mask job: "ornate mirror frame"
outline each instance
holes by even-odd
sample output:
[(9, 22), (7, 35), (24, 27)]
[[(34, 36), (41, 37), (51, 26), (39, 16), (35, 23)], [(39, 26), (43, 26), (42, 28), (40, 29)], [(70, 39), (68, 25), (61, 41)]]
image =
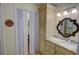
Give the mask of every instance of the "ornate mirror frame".
[[(76, 21), (76, 19), (66, 18), (64, 18), (61, 22), (60, 20), (58, 26), (57, 24), (57, 29), (60, 34), (64, 37), (67, 38), (71, 36), (75, 36), (75, 35), (79, 30), (79, 26)], [(73, 34), (69, 34), (69, 32), (67, 35), (62, 33), (59, 28), (60, 24), (62, 26), (64, 21), (65, 21), (68, 20), (71, 22), (73, 22), (73, 25), (75, 25), (77, 29), (73, 32), (71, 33)]]

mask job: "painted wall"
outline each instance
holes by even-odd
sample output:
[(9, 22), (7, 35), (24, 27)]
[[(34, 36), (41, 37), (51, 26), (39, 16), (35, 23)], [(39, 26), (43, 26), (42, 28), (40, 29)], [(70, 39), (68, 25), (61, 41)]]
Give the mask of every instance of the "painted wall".
[(1, 23), (1, 18), (2, 20), (1, 13), (1, 3), (0, 6), (0, 54), (2, 54), (2, 50), (1, 45), (2, 34)]
[[(71, 7), (75, 4), (71, 4), (67, 5), (66, 3), (66, 5), (61, 4), (61, 6), (57, 7), (52, 6), (54, 5), (48, 5), (47, 12), (47, 22), (46, 26), (47, 24), (46, 29), (46, 33), (47, 31), (46, 35), (48, 36), (46, 36), (48, 40), (50, 37), (54, 37), (53, 36), (60, 38), (61, 39), (65, 39), (67, 38), (65, 38), (60, 34), (58, 33), (57, 28), (56, 29), (58, 22), (59, 24), (59, 21), (67, 17), (69, 17), (73, 19), (77, 19), (76, 20), (79, 25), (79, 15), (78, 17), (79, 13), (79, 5), (77, 5), (78, 11), (78, 13), (77, 14), (73, 14), (69, 13), (68, 15), (63, 15), (59, 17), (57, 17), (57, 12), (59, 12), (59, 11), (64, 9), (68, 7)], [(75, 37), (72, 36), (68, 38), (67, 39), (71, 39), (72, 40), (76, 43), (78, 43), (78, 37), (79, 39), (78, 35), (79, 37), (79, 32), (77, 33), (76, 33)], [(78, 48), (78, 50), (79, 50), (79, 49)]]
[(37, 5), (35, 4), (23, 4), (25, 3), (21, 4), (12, 4), (4, 3), (6, 4), (2, 4), (1, 3), (2, 7), (3, 12), (2, 10), (3, 13), (3, 17), (2, 21), (3, 27), (3, 37), (5, 50), (5, 54), (16, 54), (16, 41), (15, 28), (15, 24), (14, 25), (14, 26), (10, 28), (5, 26), (5, 20), (10, 19), (14, 21), (15, 22), (14, 15), (14, 8), (19, 8), (29, 10), (35, 12), (37, 12)]
[(55, 33), (56, 31), (56, 22), (55, 24), (56, 20), (56, 7), (53, 6), (49, 4), (47, 4), (47, 13), (46, 26), (46, 36), (48, 40), (51, 36), (52, 38)]
[[(79, 16), (78, 18), (79, 12), (77, 14), (73, 14), (69, 13), (68, 15), (63, 15), (59, 17), (58, 18), (56, 14), (58, 14), (56, 13), (66, 8), (74, 6), (72, 4), (68, 5), (64, 5), (64, 7), (62, 3), (61, 6), (57, 7), (51, 6), (53, 7), (47, 8), (47, 34), (48, 38), (50, 36), (56, 36), (60, 38), (65, 39), (65, 38), (60, 35), (62, 34), (59, 34), (56, 27), (60, 20), (65, 19), (63, 18), (69, 17), (73, 19), (76, 19), (78, 24), (79, 24)], [(78, 42), (78, 33), (74, 36), (76, 37), (71, 37), (66, 39), (71, 39), (75, 41), (76, 42)], [(77, 5), (78, 11), (79, 9), (79, 5)]]
[[(76, 20), (79, 25), (79, 16), (78, 18), (79, 12), (78, 10), (78, 13), (72, 14), (71, 12), (70, 14), (71, 10), (68, 14), (69, 15), (63, 15), (59, 17), (56, 16), (56, 21), (57, 19), (56, 24), (56, 26), (59, 22), (59, 21), (65, 18), (69, 18), (76, 19)], [(79, 5), (77, 4), (78, 5), (72, 4), (68, 5), (65, 5), (57, 8), (57, 12), (58, 12), (64, 9), (69, 7), (76, 6), (77, 9), (79, 10)], [(79, 31), (78, 34), (77, 32), (75, 36), (76, 37), (72, 36), (66, 39), (71, 39), (72, 40), (76, 43), (78, 43), (78, 41)], [(54, 35), (56, 35), (60, 38), (65, 39), (65, 38), (61, 36), (62, 35), (57, 32), (59, 31), (56, 31), (56, 34)]]

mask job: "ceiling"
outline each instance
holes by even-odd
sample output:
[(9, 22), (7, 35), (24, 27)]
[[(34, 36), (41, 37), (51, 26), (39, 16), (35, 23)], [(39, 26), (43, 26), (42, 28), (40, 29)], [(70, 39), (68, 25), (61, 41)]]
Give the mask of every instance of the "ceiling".
[(58, 8), (59, 10), (67, 8), (74, 6), (79, 7), (79, 3), (52, 3), (50, 4)]
[(74, 6), (78, 6), (79, 4), (79, 3), (54, 3), (50, 4), (53, 5), (57, 7), (63, 7)]

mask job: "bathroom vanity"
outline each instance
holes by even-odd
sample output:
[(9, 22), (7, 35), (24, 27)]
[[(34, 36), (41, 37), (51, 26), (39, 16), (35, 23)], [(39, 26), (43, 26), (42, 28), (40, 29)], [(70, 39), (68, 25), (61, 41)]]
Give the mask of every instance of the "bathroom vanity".
[(77, 44), (69, 42), (66, 41), (61, 39), (55, 38), (54, 37), (48, 40), (46, 40), (46, 54), (49, 55), (49, 54), (52, 55), (72, 55), (76, 54)]

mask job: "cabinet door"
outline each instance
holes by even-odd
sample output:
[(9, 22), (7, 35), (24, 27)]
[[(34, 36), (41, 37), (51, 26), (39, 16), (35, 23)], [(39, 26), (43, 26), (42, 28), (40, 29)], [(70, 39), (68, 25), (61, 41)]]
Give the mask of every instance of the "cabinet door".
[(39, 32), (40, 44), (40, 52), (44, 54), (45, 52), (45, 45), (46, 33), (46, 5), (44, 5), (40, 7), (39, 10)]
[(48, 46), (55, 49), (55, 46), (57, 46), (53, 43), (47, 40), (46, 41), (46, 46)]
[(54, 44), (51, 42), (47, 40), (46, 41), (46, 54), (53, 55), (55, 54), (55, 44)]
[(56, 46), (56, 54), (59, 54), (64, 55), (62, 54), (67, 55), (74, 55), (75, 53), (62, 47), (58, 46)]
[(46, 45), (46, 54), (50, 55), (54, 55), (55, 53), (55, 48), (52, 48)]
[(65, 55), (63, 53), (57, 50), (56, 51), (56, 55)]

